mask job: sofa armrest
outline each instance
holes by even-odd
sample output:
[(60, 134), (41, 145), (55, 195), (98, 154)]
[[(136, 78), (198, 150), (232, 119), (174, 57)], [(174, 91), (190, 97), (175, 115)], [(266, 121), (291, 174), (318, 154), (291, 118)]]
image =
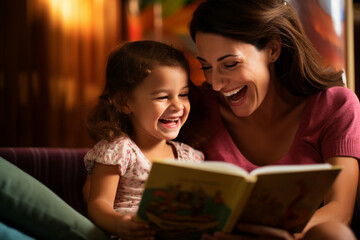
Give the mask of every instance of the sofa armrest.
[(73, 208), (85, 216), (86, 216), (86, 207), (82, 195), (82, 189), (86, 176), (86, 171), (83, 162), (83, 158), (89, 149), (83, 148), (79, 149), (63, 148), (38, 148), (34, 147), (16, 148), (7, 147), (5, 148), (0, 148), (0, 156), (12, 163), (38, 180), (48, 187)]

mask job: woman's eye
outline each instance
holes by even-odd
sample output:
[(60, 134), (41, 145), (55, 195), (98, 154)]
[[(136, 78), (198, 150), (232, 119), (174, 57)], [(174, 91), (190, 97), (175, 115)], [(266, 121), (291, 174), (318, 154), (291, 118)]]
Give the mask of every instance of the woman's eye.
[(202, 66), (200, 69), (204, 71), (211, 69), (211, 67), (209, 66)]
[(233, 62), (229, 63), (224, 63), (224, 65), (226, 68), (230, 68), (235, 66), (239, 63), (237, 62)]

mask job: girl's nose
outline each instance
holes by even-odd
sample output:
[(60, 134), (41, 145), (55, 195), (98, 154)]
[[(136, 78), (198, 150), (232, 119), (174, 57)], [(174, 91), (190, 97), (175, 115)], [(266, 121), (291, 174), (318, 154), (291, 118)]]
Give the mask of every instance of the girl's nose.
[(174, 99), (171, 105), (172, 109), (178, 111), (182, 110), (184, 109), (184, 105), (182, 101), (178, 99)]

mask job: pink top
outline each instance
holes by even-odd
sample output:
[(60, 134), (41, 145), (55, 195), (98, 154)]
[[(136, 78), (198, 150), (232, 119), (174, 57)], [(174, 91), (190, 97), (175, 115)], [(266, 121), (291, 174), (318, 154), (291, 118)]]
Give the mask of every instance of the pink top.
[[(286, 164), (297, 164), (320, 163), (331, 157), (338, 156), (348, 156), (360, 159), (360, 109), (359, 100), (355, 94), (350, 90), (344, 87), (333, 87), (308, 97), (299, 127), (290, 149), (288, 153), (273, 165)], [(209, 92), (209, 90), (205, 90), (202, 94), (206, 94), (207, 106), (209, 106), (211, 120), (207, 126), (210, 135), (209, 139), (201, 148), (204, 152), (206, 159), (213, 160), (221, 160), (233, 163), (240, 166), (248, 171), (250, 171), (260, 166), (253, 164), (244, 157), (233, 141), (229, 133), (225, 127), (220, 117), (218, 104), (214, 94)]]
[[(94, 148), (87, 152), (84, 158), (85, 167), (90, 174), (95, 162), (110, 165), (117, 165), (119, 170), (120, 179), (117, 191), (114, 205), (114, 209), (119, 212), (126, 213), (132, 213), (136, 212), (144, 189), (144, 184), (148, 177), (151, 167), (151, 163), (145, 156), (134, 142), (129, 137), (125, 136), (111, 142), (103, 140), (97, 143)], [(202, 162), (205, 156), (200, 152), (183, 143), (172, 141), (167, 142), (172, 145), (176, 151), (178, 160), (186, 162)]]

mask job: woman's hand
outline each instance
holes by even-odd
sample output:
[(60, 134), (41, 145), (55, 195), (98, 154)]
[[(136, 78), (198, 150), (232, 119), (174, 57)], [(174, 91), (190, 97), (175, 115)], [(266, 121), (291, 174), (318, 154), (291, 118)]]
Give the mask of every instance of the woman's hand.
[(244, 240), (274, 239), (285, 240), (295, 240), (294, 236), (288, 232), (284, 230), (265, 226), (251, 224), (239, 223), (236, 227), (236, 233), (226, 234), (227, 233), (217, 232), (213, 235), (205, 234), (202, 236), (202, 240), (214, 240), (218, 239), (223, 240), (235, 240), (239, 239)]
[(122, 215), (119, 219), (118, 226), (118, 233), (117, 235), (123, 240), (137, 239), (146, 240), (150, 240), (155, 239), (155, 231), (151, 229), (150, 228), (148, 224), (140, 222), (135, 221), (135, 214), (130, 214), (132, 215)]

